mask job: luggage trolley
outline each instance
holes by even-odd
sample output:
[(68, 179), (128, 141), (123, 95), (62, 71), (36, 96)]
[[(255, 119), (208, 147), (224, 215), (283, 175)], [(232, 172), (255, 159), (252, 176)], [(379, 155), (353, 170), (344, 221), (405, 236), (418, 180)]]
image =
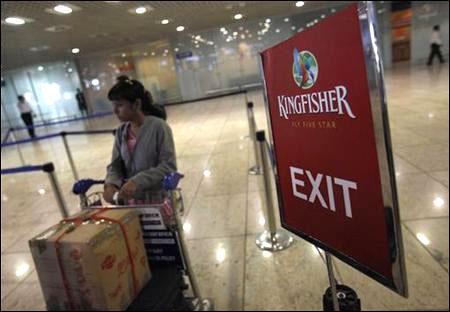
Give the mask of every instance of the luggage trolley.
[[(183, 199), (178, 184), (183, 175), (176, 173), (172, 173), (165, 176), (163, 180), (163, 187), (167, 192), (168, 196), (162, 203), (138, 205), (105, 205), (102, 200), (103, 192), (97, 192), (87, 193), (92, 186), (98, 184), (104, 184), (104, 180), (83, 179), (76, 182), (73, 187), (73, 193), (80, 196), (80, 206), (82, 210), (87, 209), (112, 208), (119, 209), (132, 208), (141, 210), (140, 218), (145, 247), (147, 252), (152, 273), (152, 278), (129, 307), (128, 311), (159, 310), (181, 310), (210, 311), (214, 309), (212, 300), (201, 298), (198, 286), (193, 272), (184, 238), (182, 224), (180, 216), (184, 211)], [(193, 296), (185, 296), (184, 291), (188, 289), (190, 284)]]

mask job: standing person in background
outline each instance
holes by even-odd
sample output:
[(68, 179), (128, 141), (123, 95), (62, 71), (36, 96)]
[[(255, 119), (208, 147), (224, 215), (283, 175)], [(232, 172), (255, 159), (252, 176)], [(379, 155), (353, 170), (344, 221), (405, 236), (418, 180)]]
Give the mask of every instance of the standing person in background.
[(23, 120), (27, 127), (28, 132), (31, 138), (35, 138), (35, 135), (33, 121), (33, 112), (29, 104), (22, 95), (19, 95), (18, 98), (18, 103), (17, 103), (19, 110), (20, 111), (22, 120)]
[(439, 59), (441, 64), (445, 62), (444, 61), (440, 49), (442, 45), (442, 41), (440, 35), (440, 26), (438, 25), (433, 26), (433, 31), (430, 39), (430, 43), (431, 49), (429, 57), (427, 64), (428, 66), (432, 65), (433, 60), (434, 56), (438, 56)]
[(87, 104), (83, 93), (82, 92), (79, 88), (77, 88), (76, 99), (78, 103), (78, 106), (82, 115), (83, 116), (87, 116), (88, 114), (87, 108)]

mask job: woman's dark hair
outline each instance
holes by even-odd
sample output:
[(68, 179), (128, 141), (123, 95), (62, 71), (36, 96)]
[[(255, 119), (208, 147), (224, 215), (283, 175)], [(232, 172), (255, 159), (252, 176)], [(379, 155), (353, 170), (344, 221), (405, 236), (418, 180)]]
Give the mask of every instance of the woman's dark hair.
[(146, 115), (152, 115), (161, 118), (165, 120), (166, 116), (165, 111), (158, 107), (153, 103), (153, 99), (151, 93), (145, 89), (143, 85), (139, 81), (135, 80), (123, 79), (118, 79), (119, 81), (112, 87), (108, 93), (108, 99), (111, 101), (122, 100), (126, 100), (133, 103), (138, 99), (140, 99), (142, 104), (141, 108), (142, 112)]
[(21, 101), (25, 100), (25, 99), (23, 95), (20, 95), (17, 97), (19, 101)]
[(435, 25), (433, 28), (433, 30), (440, 30), (440, 26), (439, 25)]

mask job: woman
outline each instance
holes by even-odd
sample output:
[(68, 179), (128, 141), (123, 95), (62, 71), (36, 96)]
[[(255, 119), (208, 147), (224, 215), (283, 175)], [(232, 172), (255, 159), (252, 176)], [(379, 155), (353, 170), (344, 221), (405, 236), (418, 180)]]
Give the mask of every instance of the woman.
[(111, 163), (107, 168), (104, 190), (104, 199), (112, 204), (118, 199), (125, 200), (128, 204), (148, 202), (161, 202), (166, 195), (162, 187), (162, 181), (165, 175), (176, 170), (176, 160), (174, 143), (171, 129), (165, 121), (159, 118), (147, 115), (151, 103), (142, 84), (135, 80), (123, 80), (114, 85), (108, 94), (108, 98), (113, 102), (114, 112), (123, 124), (117, 129)]
[(28, 102), (26, 101), (24, 96), (20, 95), (18, 97), (18, 103), (17, 103), (19, 110), (20, 111), (22, 120), (23, 120), (27, 127), (28, 132), (31, 138), (35, 138), (34, 126), (33, 121), (33, 112)]

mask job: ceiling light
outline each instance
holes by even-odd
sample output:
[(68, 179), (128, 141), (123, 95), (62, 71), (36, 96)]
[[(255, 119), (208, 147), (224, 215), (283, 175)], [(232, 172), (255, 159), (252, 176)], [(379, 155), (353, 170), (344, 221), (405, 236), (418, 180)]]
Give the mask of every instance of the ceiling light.
[(40, 195), (45, 195), (46, 192), (45, 189), (39, 189), (38, 192)]
[(296, 3), (296, 7), (300, 7), (304, 6), (305, 3), (303, 1), (299, 1), (297, 2)]
[(235, 20), (239, 20), (243, 18), (243, 15), (239, 13), (237, 14), (235, 14), (234, 17)]
[(336, 12), (336, 9), (332, 8), (334, 9), (331, 9), (331, 12), (334, 13)]
[(44, 67), (43, 66), (39, 66), (38, 69), (38, 71), (43, 71), (44, 69)]
[(69, 7), (65, 5), (58, 5), (54, 7), (54, 10), (57, 12), (64, 14), (68, 14), (72, 13), (72, 8)]
[(280, 29), (276, 29), (276, 33), (279, 33), (280, 31)]
[(174, 51), (177, 52), (179, 51), (179, 48), (174, 48)]
[(78, 48), (73, 48), (72, 51), (73, 54), (76, 54), (80, 52), (80, 49)]
[(93, 86), (98, 86), (99, 84), (99, 80), (97, 79), (93, 79), (91, 82)]
[(225, 30), (223, 33), (225, 35), (229, 34), (227, 33), (229, 32)]
[(25, 20), (21, 18), (17, 17), (9, 17), (5, 19), (5, 22), (12, 25), (21, 25), (25, 23)]
[(175, 29), (179, 32), (183, 31), (185, 28), (186, 27), (179, 25), (181, 26), (179, 26)]
[(123, 57), (121, 58), (123, 58), (127, 57), (126, 56), (125, 52), (124, 54), (123, 52), (121, 56)]
[(165, 25), (169, 23), (170, 22), (169, 19), (163, 19), (161, 22), (161, 24)]
[(325, 13), (324, 15), (323, 13), (321, 16), (322, 19), (326, 17)]
[(287, 16), (284, 20), (284, 22), (289, 22), (289, 18)]
[(269, 19), (268, 17), (265, 21), (266, 23), (270, 23), (271, 21), (270, 17)]
[(237, 36), (238, 34), (238, 32), (233, 32), (233, 36)]
[(143, 14), (147, 12), (147, 9), (144, 7), (139, 7), (135, 9), (135, 12), (138, 14)]
[(223, 27), (221, 28), (220, 29), (221, 32), (225, 32), (227, 30)]
[(295, 30), (296, 28), (297, 27), (293, 26), (292, 25), (291, 30)]
[(318, 23), (318, 20), (316, 19), (315, 18), (314, 23)]

